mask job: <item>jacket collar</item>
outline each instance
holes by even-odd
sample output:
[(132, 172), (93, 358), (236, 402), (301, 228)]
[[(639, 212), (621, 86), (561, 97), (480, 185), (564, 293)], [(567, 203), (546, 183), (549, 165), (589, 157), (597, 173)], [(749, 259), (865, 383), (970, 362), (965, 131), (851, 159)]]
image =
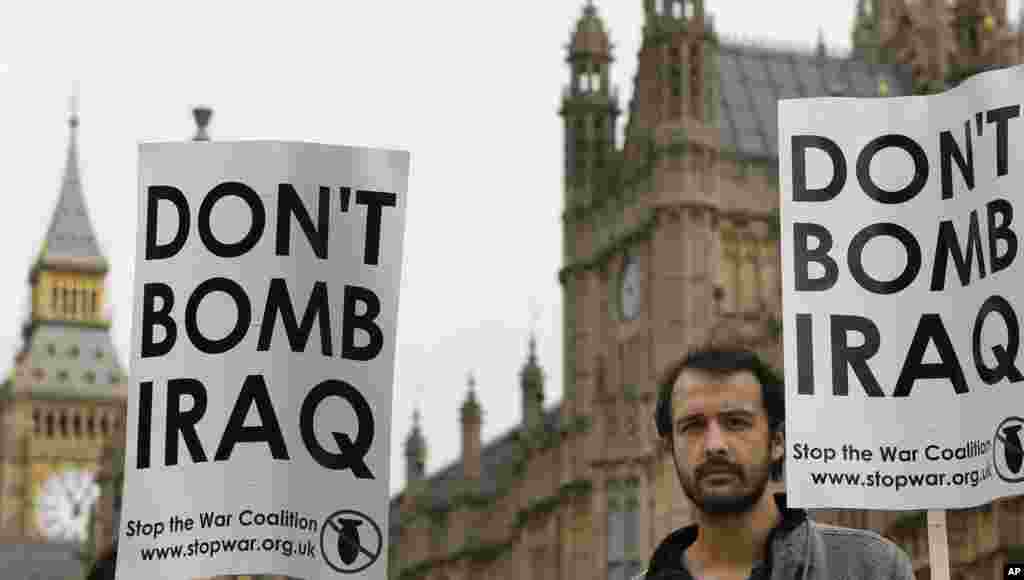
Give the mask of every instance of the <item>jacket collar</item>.
[[(808, 521), (806, 510), (787, 507), (786, 493), (774, 493), (774, 499), (781, 515), (780, 523), (769, 533), (768, 544), (772, 548), (767, 551), (766, 563), (772, 571), (772, 577), (777, 579), (776, 568), (789, 568), (793, 565), (799, 566), (803, 559), (805, 544), (810, 537), (801, 533), (799, 538), (793, 538), (795, 530), (802, 529), (800, 524)], [(656, 549), (651, 559), (648, 570), (648, 578), (661, 571), (682, 569), (682, 554), (697, 539), (698, 527), (695, 523), (678, 529), (667, 536)]]

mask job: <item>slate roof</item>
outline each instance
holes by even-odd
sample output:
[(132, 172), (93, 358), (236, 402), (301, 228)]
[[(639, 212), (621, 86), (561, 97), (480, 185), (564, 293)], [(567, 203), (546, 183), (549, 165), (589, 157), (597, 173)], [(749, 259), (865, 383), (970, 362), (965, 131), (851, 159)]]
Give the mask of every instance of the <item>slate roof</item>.
[(77, 580), (83, 577), (84, 571), (83, 565), (75, 556), (80, 545), (68, 543), (0, 543), (0, 574), (4, 579), (17, 580)]
[(39, 261), (40, 265), (49, 265), (66, 264), (70, 262), (106, 271), (107, 263), (100, 250), (88, 213), (82, 189), (77, 140), (78, 124), (78, 116), (73, 114), (69, 122), (71, 133), (59, 196), (44, 243)]
[(771, 159), (778, 156), (778, 100), (784, 98), (803, 98), (829, 96), (878, 97), (880, 84), (883, 79), (889, 84), (889, 97), (913, 94), (909, 71), (901, 67), (889, 65), (875, 65), (854, 59), (803, 53), (749, 45), (723, 43), (719, 48), (718, 59), (720, 78), (719, 122), (723, 147), (746, 157)]
[[(481, 453), (481, 469), (480, 494), (492, 494), (498, 491), (499, 482), (498, 477), (501, 466), (515, 460), (518, 447), (516, 436), (520, 430), (518, 426), (509, 430), (491, 442), (483, 446)], [(432, 507), (442, 507), (448, 504), (452, 493), (461, 479), (462, 470), (461, 461), (458, 460), (428, 478), (427, 495), (429, 499), (428, 504)], [(561, 404), (545, 411), (543, 421), (545, 430), (557, 430), (559, 426)], [(389, 531), (394, 541), (398, 527), (398, 495), (389, 502)]]
[(40, 376), (31, 377), (33, 384), (31, 391), (34, 396), (93, 399), (116, 398), (113, 386), (123, 383), (124, 377), (109, 331), (105, 328), (81, 327), (61, 323), (40, 322), (30, 335), (25, 354), (28, 358), (24, 366), (34, 373), (39, 372)]

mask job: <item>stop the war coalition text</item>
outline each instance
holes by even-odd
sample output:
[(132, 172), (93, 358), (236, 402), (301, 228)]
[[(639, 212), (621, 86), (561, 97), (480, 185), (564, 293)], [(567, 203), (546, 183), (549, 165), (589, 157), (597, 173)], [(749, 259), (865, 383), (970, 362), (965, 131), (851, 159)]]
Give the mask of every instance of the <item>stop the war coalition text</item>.
[[(884, 462), (897, 463), (906, 463), (923, 461), (960, 461), (990, 454), (992, 442), (987, 440), (971, 439), (955, 447), (948, 447), (930, 443), (922, 448), (885, 445), (877, 447), (878, 457)], [(791, 448), (792, 458), (798, 461), (820, 462), (826, 464), (834, 461), (853, 462), (870, 462), (876, 460), (875, 450), (865, 448), (860, 448), (848, 443), (841, 446), (838, 450), (831, 447), (817, 447), (804, 443), (794, 443)]]

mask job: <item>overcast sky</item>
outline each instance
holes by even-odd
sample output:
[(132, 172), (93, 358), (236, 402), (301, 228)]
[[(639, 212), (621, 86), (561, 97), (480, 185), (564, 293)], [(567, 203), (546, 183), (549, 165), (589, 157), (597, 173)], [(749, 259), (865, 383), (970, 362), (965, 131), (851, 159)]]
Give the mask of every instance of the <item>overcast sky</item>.
[[(112, 266), (108, 279), (115, 342), (127, 366), (135, 243), (137, 142), (188, 138), (193, 134), (190, 107), (206, 103), (215, 109), (210, 133), (216, 140), (277, 139), (405, 149), (412, 153), (404, 271), (400, 302), (391, 471), (392, 492), (404, 486), (402, 447), (414, 407), (421, 406), (429, 448), (428, 471), (435, 472), (457, 457), (460, 446), (457, 409), (465, 394), (467, 373), (474, 372), (484, 413), (484, 438), (491, 439), (520, 421), (518, 376), (531, 328), (537, 333), (549, 404), (561, 399), (561, 298), (556, 276), (561, 254), (562, 131), (557, 112), (561, 90), (566, 81), (565, 46), (585, 0), (531, 0), (527, 2), (321, 2), (257, 3), (29, 2), (6, 8), (0, 23), (0, 192), (7, 208), (0, 215), (3, 249), (0, 253), (0, 367), (8, 370), (19, 344), (19, 330), (28, 312), (27, 270), (38, 251), (56, 201), (66, 145), (68, 102), (74, 80), (79, 82), (81, 164), (87, 202), (100, 243)], [(855, 0), (707, 0), (721, 36), (813, 48), (820, 25), (831, 51), (846, 53)], [(642, 0), (598, 0), (596, 4), (616, 47), (613, 73), (625, 106), (631, 93), (642, 22)], [(1021, 0), (1010, 0), (1008, 9), (1015, 22)]]

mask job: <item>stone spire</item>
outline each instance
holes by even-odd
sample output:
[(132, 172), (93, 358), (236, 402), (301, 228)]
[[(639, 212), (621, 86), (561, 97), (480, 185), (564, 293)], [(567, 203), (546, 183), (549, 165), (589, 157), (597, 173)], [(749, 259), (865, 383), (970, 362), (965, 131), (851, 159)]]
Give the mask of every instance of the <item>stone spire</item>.
[(482, 422), (482, 411), (475, 392), (476, 382), (471, 372), (468, 377), (468, 389), (467, 396), (461, 407), (462, 451), (462, 456), (461, 460), (464, 480), (473, 481), (479, 480), (482, 472), (481, 454), (482, 450), (481, 430)]
[(70, 268), (80, 271), (104, 273), (108, 270), (108, 264), (100, 249), (90, 220), (82, 190), (81, 175), (79, 165), (78, 137), (79, 119), (76, 93), (71, 100), (71, 111), (69, 117), (69, 138), (66, 157), (58, 199), (35, 269), (55, 268), (59, 269)]
[(536, 353), (536, 340), (535, 335), (531, 333), (527, 359), (520, 372), (520, 379), (522, 399), (522, 417), (523, 429), (527, 432), (532, 432), (540, 427), (542, 419), (544, 395), (544, 374), (538, 363)]
[(420, 424), (420, 413), (418, 409), (413, 412), (413, 427), (405, 442), (406, 472), (406, 477), (407, 485), (418, 482), (424, 478), (425, 474), (425, 466), (427, 449), (426, 442), (422, 434)]
[(480, 421), (482, 412), (475, 393), (476, 381), (471, 371), (467, 379), (468, 390), (466, 399), (461, 406), (461, 419), (463, 423), (470, 421)]

